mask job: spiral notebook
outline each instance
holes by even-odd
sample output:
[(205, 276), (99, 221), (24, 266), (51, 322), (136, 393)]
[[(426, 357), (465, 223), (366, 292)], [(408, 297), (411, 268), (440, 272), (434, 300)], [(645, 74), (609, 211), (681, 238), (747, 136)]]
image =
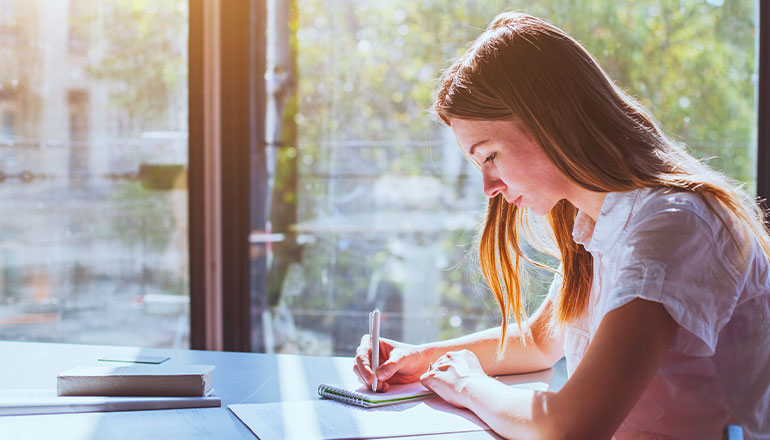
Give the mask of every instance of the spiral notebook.
[(385, 393), (377, 393), (358, 384), (342, 385), (333, 385), (321, 384), (318, 388), (318, 392), (320, 396), (350, 404), (361, 406), (367, 408), (371, 408), (429, 398), (436, 395), (418, 382), (409, 384), (391, 385), (389, 391)]
[[(387, 393), (375, 393), (359, 384), (333, 385), (321, 384), (318, 388), (319, 395), (323, 397), (363, 407), (370, 408), (402, 403), (433, 397), (434, 393), (418, 382), (406, 384), (392, 385)], [(505, 384), (525, 389), (530, 389), (543, 391), (547, 390), (554, 373), (552, 369), (529, 373), (500, 376), (494, 378)]]

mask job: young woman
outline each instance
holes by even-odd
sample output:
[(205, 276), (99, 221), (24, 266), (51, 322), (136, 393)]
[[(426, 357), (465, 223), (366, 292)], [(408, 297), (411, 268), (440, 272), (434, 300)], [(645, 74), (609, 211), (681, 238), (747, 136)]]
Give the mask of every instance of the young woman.
[[(453, 340), (417, 346), (385, 339), (380, 342), (379, 390), (386, 392), (390, 384), (419, 381), (450, 403), (470, 409), (498, 433), (506, 438), (542, 439), (718, 439), (727, 423), (741, 425), (747, 438), (770, 439), (770, 241), (758, 205), (721, 174), (708, 168), (669, 139), (642, 106), (616, 86), (580, 44), (557, 28), (533, 16), (503, 12), (444, 75), (433, 107), (438, 117), (452, 129), (465, 155), (479, 166), (490, 205), (480, 242), (480, 260), (483, 273), (502, 310), (502, 326)], [(523, 315), (520, 282), (522, 252), (518, 242), (527, 234), (525, 211), (547, 217), (562, 265), (546, 300), (531, 318)], [(566, 355), (569, 379), (558, 392), (540, 392), (506, 387), (488, 376), (536, 371), (550, 367)], [(354, 370), (365, 385), (373, 383), (370, 343), (365, 335), (357, 352)], [(518, 325), (508, 325), (512, 315)]]

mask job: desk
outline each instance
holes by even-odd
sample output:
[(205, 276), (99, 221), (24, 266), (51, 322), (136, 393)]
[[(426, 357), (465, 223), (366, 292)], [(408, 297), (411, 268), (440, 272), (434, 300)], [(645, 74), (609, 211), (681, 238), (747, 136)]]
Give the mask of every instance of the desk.
[[(254, 435), (227, 409), (227, 405), (237, 403), (260, 403), (317, 399), (317, 384), (356, 382), (351, 358), (205, 351), (169, 349), (0, 341), (0, 389), (56, 389), (56, 377), (59, 372), (80, 365), (105, 365), (97, 358), (109, 355), (132, 355), (171, 356), (167, 364), (211, 364), (216, 366), (212, 382), (215, 393), (222, 398), (222, 408), (140, 411), (0, 417), (0, 439), (36, 439), (52, 438), (69, 440), (96, 439), (237, 439), (256, 439)], [(500, 438), (490, 431), (452, 435), (443, 434), (440, 438), (473, 439)], [(437, 436), (422, 436), (429, 439)]]

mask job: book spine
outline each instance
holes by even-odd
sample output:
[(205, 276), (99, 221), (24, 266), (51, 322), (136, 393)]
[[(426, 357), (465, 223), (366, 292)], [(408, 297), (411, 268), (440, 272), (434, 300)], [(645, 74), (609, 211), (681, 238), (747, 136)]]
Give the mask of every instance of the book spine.
[(198, 397), (206, 396), (207, 379), (199, 375), (157, 376), (127, 376), (59, 376), (57, 382), (57, 395), (62, 396), (121, 396)]

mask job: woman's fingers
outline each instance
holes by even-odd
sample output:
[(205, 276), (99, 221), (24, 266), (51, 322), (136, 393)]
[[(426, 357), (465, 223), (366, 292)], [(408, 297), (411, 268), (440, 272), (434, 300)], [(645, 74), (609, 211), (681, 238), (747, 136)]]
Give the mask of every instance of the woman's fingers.
[(399, 368), (398, 361), (399, 359), (390, 358), (379, 367), (377, 372), (378, 380), (382, 381), (386, 381), (392, 378), (394, 374), (398, 372)]
[(369, 335), (364, 335), (359, 346), (356, 350), (356, 354), (354, 366), (354, 372), (356, 373), (363, 384), (368, 386), (372, 383), (374, 378), (372, 374), (370, 356), (371, 358), (371, 349), (369, 341)]
[(364, 335), (361, 340), (360, 344), (356, 350), (356, 358), (361, 360), (361, 362), (365, 362), (367, 367), (369, 366), (371, 353), (371, 347), (369, 341), (369, 335)]
[[(383, 338), (380, 341), (380, 361), (377, 371), (378, 383), (377, 390), (384, 392), (390, 388), (391, 383), (404, 383), (416, 381), (421, 372), (410, 371), (416, 368), (413, 364), (417, 358), (411, 356), (408, 350), (404, 350), (401, 343)], [(368, 334), (362, 336), (360, 344), (357, 348), (354, 363), (354, 372), (362, 383), (369, 388), (374, 381), (371, 358), (372, 354), (370, 338)]]
[(358, 365), (354, 364), (353, 370), (357, 377), (360, 382), (364, 385), (368, 385), (365, 378), (362, 373)]

